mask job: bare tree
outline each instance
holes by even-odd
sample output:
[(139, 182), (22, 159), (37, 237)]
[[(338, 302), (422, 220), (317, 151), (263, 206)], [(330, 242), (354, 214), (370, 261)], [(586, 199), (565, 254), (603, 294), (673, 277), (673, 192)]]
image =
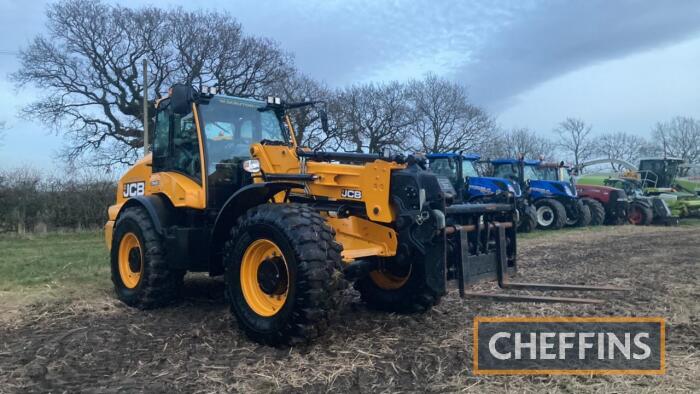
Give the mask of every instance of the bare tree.
[[(142, 89), (140, 71), (142, 58), (150, 62), (148, 91), (162, 94), (174, 83), (216, 85), (227, 93), (243, 96), (262, 96), (269, 85), (285, 78), (292, 70), (290, 57), (269, 40), (244, 35), (239, 23), (228, 14), (201, 11), (191, 12), (178, 8), (166, 10), (150, 7), (133, 9), (91, 0), (69, 0), (48, 5), (47, 34), (38, 36), (20, 52), (21, 68), (11, 76), (18, 86), (30, 84), (40, 88), (44, 96), (22, 110), (26, 116), (42, 121), (56, 132), (68, 138), (67, 158), (72, 160), (91, 153), (97, 155), (95, 164), (133, 163), (143, 142)], [(156, 95), (148, 100), (152, 109)]]
[[(648, 154), (650, 147), (648, 142), (642, 137), (633, 134), (621, 132), (610, 133), (600, 136), (596, 145), (598, 154), (611, 159), (618, 159), (633, 163), (638, 160), (641, 156)], [(611, 162), (612, 169), (615, 171), (622, 171), (622, 166)]]
[(482, 150), (482, 154), (491, 158), (516, 158), (522, 155), (526, 158), (536, 158), (543, 157), (548, 160), (555, 159), (552, 155), (555, 145), (551, 140), (540, 136), (526, 128), (520, 128), (507, 131), (501, 132), (500, 137), (489, 144)]
[(342, 148), (358, 152), (380, 153), (386, 149), (399, 151), (407, 138), (407, 130), (412, 121), (406, 99), (405, 87), (401, 83), (393, 82), (384, 84), (365, 84), (344, 89), (337, 94), (333, 108), (333, 112), (335, 116), (334, 122), (342, 139)]
[(665, 123), (657, 123), (653, 131), (654, 142), (658, 151), (665, 157), (678, 157), (683, 159), (692, 164), (696, 163), (700, 163), (700, 121), (690, 117), (684, 117), (678, 116)]
[(569, 154), (573, 157), (574, 165), (578, 167), (579, 164), (590, 158), (595, 152), (595, 145), (591, 135), (592, 127), (586, 124), (583, 120), (575, 118), (567, 118), (565, 121), (561, 122), (554, 132), (559, 135), (559, 140), (557, 146), (561, 148), (564, 153)]
[(409, 81), (407, 88), (407, 97), (411, 106), (411, 113), (413, 117), (409, 128), (412, 139), (405, 147), (409, 150), (419, 150), (427, 153), (444, 152), (469, 151), (477, 150), (491, 137), (494, 126), (493, 120), (481, 109), (469, 103), (467, 92), (463, 86), (438, 77), (432, 74), (427, 74), (424, 79)]

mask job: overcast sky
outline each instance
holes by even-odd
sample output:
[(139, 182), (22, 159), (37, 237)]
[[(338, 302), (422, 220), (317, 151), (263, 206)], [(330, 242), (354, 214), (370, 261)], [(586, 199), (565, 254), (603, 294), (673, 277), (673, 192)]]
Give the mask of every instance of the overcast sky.
[[(423, 1), (239, 0), (210, 0), (195, 3), (209, 9), (228, 11), (240, 21), (247, 33), (272, 38), (293, 54), (300, 70), (335, 87), (359, 82), (414, 78), (431, 71), (468, 86), (472, 101), (493, 113), (504, 128), (527, 127), (548, 135), (556, 124), (568, 116), (580, 117), (592, 124), (596, 132), (624, 131), (647, 135), (655, 123), (679, 115), (700, 117), (700, 1), (678, 1), (671, 2), (647, 1)], [(61, 146), (60, 138), (45, 133), (41, 125), (16, 118), (18, 108), (32, 100), (36, 92), (17, 92), (5, 77), (18, 66), (13, 53), (43, 31), (45, 1), (0, 0), (0, 120), (5, 120), (10, 127), (0, 145), (0, 167), (29, 164), (45, 169), (60, 164), (54, 161), (55, 153)], [(196, 7), (192, 1), (161, 1), (121, 0), (120, 4)]]

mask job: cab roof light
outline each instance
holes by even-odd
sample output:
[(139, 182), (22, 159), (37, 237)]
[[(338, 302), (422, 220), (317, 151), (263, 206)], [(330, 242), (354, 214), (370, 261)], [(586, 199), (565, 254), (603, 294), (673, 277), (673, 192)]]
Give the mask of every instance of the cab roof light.
[(267, 98), (267, 104), (270, 105), (281, 105), (282, 103), (281, 97), (269, 96)]

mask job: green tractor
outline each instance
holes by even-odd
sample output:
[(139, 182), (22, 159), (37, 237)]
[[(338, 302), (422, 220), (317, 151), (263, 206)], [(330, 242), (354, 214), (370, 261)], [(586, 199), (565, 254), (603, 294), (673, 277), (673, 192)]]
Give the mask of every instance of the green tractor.
[(603, 179), (603, 185), (624, 190), (631, 200), (627, 214), (627, 219), (631, 224), (638, 225), (660, 224), (661, 225), (677, 225), (679, 217), (674, 214), (665, 200), (657, 196), (653, 196), (645, 195), (642, 183), (637, 177), (622, 176)]
[(639, 176), (645, 195), (653, 196), (657, 196), (665, 200), (674, 214), (681, 217), (700, 216), (700, 184), (694, 182), (689, 179), (683, 179), (682, 176), (687, 174), (692, 166), (688, 166), (683, 159), (677, 158), (652, 158), (640, 160), (638, 171)]
[[(606, 162), (614, 162), (625, 167), (629, 170), (621, 173), (594, 173), (582, 175), (577, 179), (577, 183), (587, 185), (610, 186), (620, 188), (626, 191), (628, 195), (640, 201), (645, 197), (651, 205), (650, 209), (642, 209), (637, 212), (629, 211), (644, 224), (653, 222), (667, 224), (677, 222), (678, 217), (700, 216), (700, 185), (691, 171), (695, 167), (684, 164), (684, 160), (676, 158), (650, 158), (641, 160), (638, 167), (624, 161), (612, 159), (603, 159), (595, 160), (582, 164), (581, 168), (590, 165), (602, 164)], [(666, 205), (671, 212), (669, 216), (662, 205)], [(635, 222), (631, 217), (630, 221)], [(663, 204), (658, 203), (663, 200)], [(651, 214), (652, 218), (647, 217)]]

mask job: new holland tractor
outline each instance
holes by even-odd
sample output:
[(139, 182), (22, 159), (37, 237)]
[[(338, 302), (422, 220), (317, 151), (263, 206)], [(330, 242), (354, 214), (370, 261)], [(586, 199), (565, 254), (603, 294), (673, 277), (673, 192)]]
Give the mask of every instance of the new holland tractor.
[(517, 230), (523, 232), (529, 232), (535, 229), (537, 225), (537, 215), (534, 207), (529, 204), (518, 184), (509, 179), (481, 176), (476, 164), (480, 161), (480, 156), (475, 154), (447, 153), (427, 154), (430, 170), (449, 179), (457, 191), (458, 202), (485, 203), (483, 202), (508, 203), (515, 201), (517, 217), (516, 218)]
[[(421, 161), (409, 156), (384, 157), (372, 154), (312, 151), (298, 147), (288, 112), (315, 102), (285, 103), (274, 96), (262, 101), (216, 94), (210, 89), (199, 91), (188, 85), (174, 85), (168, 97), (157, 102), (152, 150), (120, 177), (115, 204), (109, 207), (104, 237), (111, 256), (111, 275), (118, 298), (128, 305), (143, 309), (159, 307), (179, 299), (185, 272), (201, 272), (224, 277), (225, 296), (239, 328), (255, 341), (272, 345), (305, 342), (322, 334), (338, 305), (343, 285), (349, 280), (369, 307), (396, 312), (426, 312), (447, 292), (447, 280), (456, 280), (461, 296), (466, 286), (481, 280), (496, 280), (502, 288), (589, 290), (620, 290), (616, 288), (512, 283), (507, 278), (516, 271), (516, 239), (512, 204), (449, 204), (456, 192), (449, 181), (424, 169)], [(488, 297), (536, 301), (596, 302), (592, 300), (498, 294), (479, 294)], [(321, 124), (327, 128), (327, 120), (321, 107)]]
[(564, 181), (571, 183), (575, 188), (578, 196), (588, 207), (591, 213), (591, 225), (614, 224), (621, 224), (628, 221), (627, 217), (631, 200), (623, 189), (609, 186), (597, 185), (585, 185), (577, 183), (574, 170), (573, 168), (564, 164), (564, 162), (541, 162), (538, 168), (544, 180)]
[(544, 180), (539, 168), (541, 161), (525, 159), (497, 159), (490, 162), (493, 167), (493, 176), (509, 179), (519, 184), (524, 191), (530, 204), (534, 205), (537, 215), (537, 224), (539, 228), (556, 230), (566, 226), (583, 227), (589, 225), (591, 220), (591, 213), (589, 208), (582, 200), (578, 198), (576, 190), (570, 182), (551, 180)]

